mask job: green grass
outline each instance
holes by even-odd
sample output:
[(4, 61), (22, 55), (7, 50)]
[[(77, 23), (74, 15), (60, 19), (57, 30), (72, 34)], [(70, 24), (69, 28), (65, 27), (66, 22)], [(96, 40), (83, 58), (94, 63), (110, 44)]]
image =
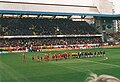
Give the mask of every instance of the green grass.
[[(41, 52), (25, 53), (27, 56), (27, 61), (25, 62), (22, 61), (23, 57), (22, 53), (15, 53), (1, 54), (0, 57), (0, 82), (84, 82), (87, 77), (88, 77), (91, 72), (95, 73), (99, 75), (101, 74), (105, 74), (112, 75), (120, 79), (120, 48), (115, 48), (117, 49), (103, 49), (106, 51), (106, 55), (108, 58), (108, 60), (105, 60), (105, 57), (84, 58), (80, 59), (73, 59), (73, 58), (65, 60), (53, 61), (51, 60), (48, 62), (43, 61), (41, 62), (32, 61), (31, 58), (32, 55), (44, 55), (45, 53), (49, 53), (51, 54), (56, 53), (71, 52), (75, 52), (80, 51), (80, 50), (72, 51), (57, 51)], [(91, 49), (89, 50), (82, 50), (83, 51), (97, 51), (102, 49)]]

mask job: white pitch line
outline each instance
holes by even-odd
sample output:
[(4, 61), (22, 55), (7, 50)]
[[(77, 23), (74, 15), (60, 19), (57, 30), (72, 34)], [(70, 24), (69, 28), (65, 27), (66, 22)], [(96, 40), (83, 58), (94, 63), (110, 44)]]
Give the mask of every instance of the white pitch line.
[(119, 65), (117, 65), (105, 63), (98, 62), (94, 61), (81, 59), (82, 60), (84, 61), (96, 63), (106, 65), (117, 67), (120, 67)]
[(108, 57), (104, 57), (106, 58), (96, 61), (97, 62), (104, 61), (110, 59)]

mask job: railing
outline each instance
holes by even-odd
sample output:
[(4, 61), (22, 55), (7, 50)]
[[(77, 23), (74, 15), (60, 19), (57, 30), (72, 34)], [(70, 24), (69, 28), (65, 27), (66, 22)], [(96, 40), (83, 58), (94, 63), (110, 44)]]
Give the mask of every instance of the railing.
[(57, 38), (62, 37), (96, 37), (94, 36), (98, 37), (96, 36), (101, 37), (102, 37), (102, 34), (87, 34), (85, 35), (34, 35), (28, 36), (30, 35), (24, 36), (0, 36), (0, 38), (42, 38), (46, 37), (44, 38), (48, 37), (46, 38), (55, 37), (59, 37)]

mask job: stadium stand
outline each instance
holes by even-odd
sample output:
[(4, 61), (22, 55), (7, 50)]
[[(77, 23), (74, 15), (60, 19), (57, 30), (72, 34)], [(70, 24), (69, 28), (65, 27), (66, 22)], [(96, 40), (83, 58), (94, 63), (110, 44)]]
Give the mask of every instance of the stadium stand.
[(64, 19), (11, 19), (3, 18), (5, 19), (1, 20), (1, 27), (3, 28), (0, 28), (0, 35), (8, 36), (25, 35), (76, 35), (91, 34), (98, 34), (97, 30), (93, 27), (89, 25), (86, 21), (75, 21)]
[[(81, 48), (86, 47), (88, 47), (84, 45), (87, 44), (102, 44), (102, 39), (99, 37), (91, 37), (87, 38), (85, 37), (83, 38), (33, 38), (35, 39), (31, 38), (27, 39), (23, 38), (15, 39), (4, 39), (0, 40), (0, 47), (4, 49), (5, 50), (10, 50), (8, 51), (12, 50), (12, 51), (16, 50), (14, 51), (19, 50), (26, 50), (26, 47), (29, 51), (36, 51), (42, 49), (46, 49), (61, 48), (72, 48), (79, 47), (79, 48), (81, 47), (77, 45), (81, 45), (83, 47)], [(92, 46), (95, 47), (100, 47), (100, 45), (92, 45), (91, 48)], [(32, 50), (31, 49), (32, 47)]]
[(56, 45), (65, 45), (80, 44), (93, 44), (102, 43), (102, 42), (101, 38), (97, 37), (91, 37), (93, 38), (89, 37), (91, 38), (46, 38), (38, 39), (40, 38), (34, 39), (8, 39), (2, 40), (0, 41), (1, 43), (0, 42), (1, 46), (13, 46), (11, 47), (20, 46), (22, 47), (28, 45), (30, 46), (31, 45), (38, 46), (42, 46), (47, 45), (45, 46)]
[(119, 40), (120, 38), (120, 32), (117, 32), (113, 33), (108, 34), (116, 40)]
[[(0, 18), (2, 19), (0, 23), (0, 36), (9, 36), (6, 38), (1, 38), (0, 41), (0, 45), (1, 49), (10, 50), (8, 51), (19, 50), (26, 50), (26, 48), (30, 51), (36, 51), (40, 49), (41, 47), (46, 49), (50, 47), (47, 46), (51, 46), (50, 48), (56, 47), (57, 45), (57, 48), (64, 48), (64, 46), (71, 47), (75, 47), (80, 44), (79, 49), (82, 44), (82, 47), (84, 47), (84, 44), (94, 44), (92, 46), (94, 45), (94, 48), (97, 44), (97, 46), (102, 45), (102, 40), (101, 36), (97, 36), (95, 35), (100, 33), (96, 30), (96, 28), (91, 26), (90, 24), (85, 21), (74, 21), (70, 19), (58, 19), (40, 18), (41, 19), (37, 18)], [(59, 37), (56, 35), (60, 35)], [(27, 37), (24, 37), (22, 36), (26, 36)], [(12, 38), (10, 37), (13, 36)], [(71, 35), (73, 36), (70, 36)], [(76, 35), (78, 36), (75, 36)], [(81, 35), (83, 36), (80, 36)], [(90, 36), (91, 35), (93, 36)], [(34, 37), (35, 36), (37, 37)]]

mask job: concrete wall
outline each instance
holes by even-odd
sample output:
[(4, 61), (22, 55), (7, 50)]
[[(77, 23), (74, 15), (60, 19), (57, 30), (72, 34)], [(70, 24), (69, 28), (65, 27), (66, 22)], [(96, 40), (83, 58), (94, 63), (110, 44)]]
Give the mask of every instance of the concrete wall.
[(0, 2), (0, 10), (9, 10), (24, 11), (30, 11), (45, 12), (55, 12), (70, 13), (83, 13), (94, 14), (98, 14), (98, 11), (96, 7), (90, 6), (77, 6), (73, 5), (75, 6), (67, 5), (58, 5), (50, 4), (52, 5), (48, 4), (36, 4), (28, 3), (30, 4), (22, 3), (12, 3), (4, 2)]
[(93, 3), (94, 6), (97, 6), (98, 9), (101, 14), (113, 14), (114, 12), (113, 8), (114, 10), (114, 6), (113, 3), (107, 0), (94, 0)]

